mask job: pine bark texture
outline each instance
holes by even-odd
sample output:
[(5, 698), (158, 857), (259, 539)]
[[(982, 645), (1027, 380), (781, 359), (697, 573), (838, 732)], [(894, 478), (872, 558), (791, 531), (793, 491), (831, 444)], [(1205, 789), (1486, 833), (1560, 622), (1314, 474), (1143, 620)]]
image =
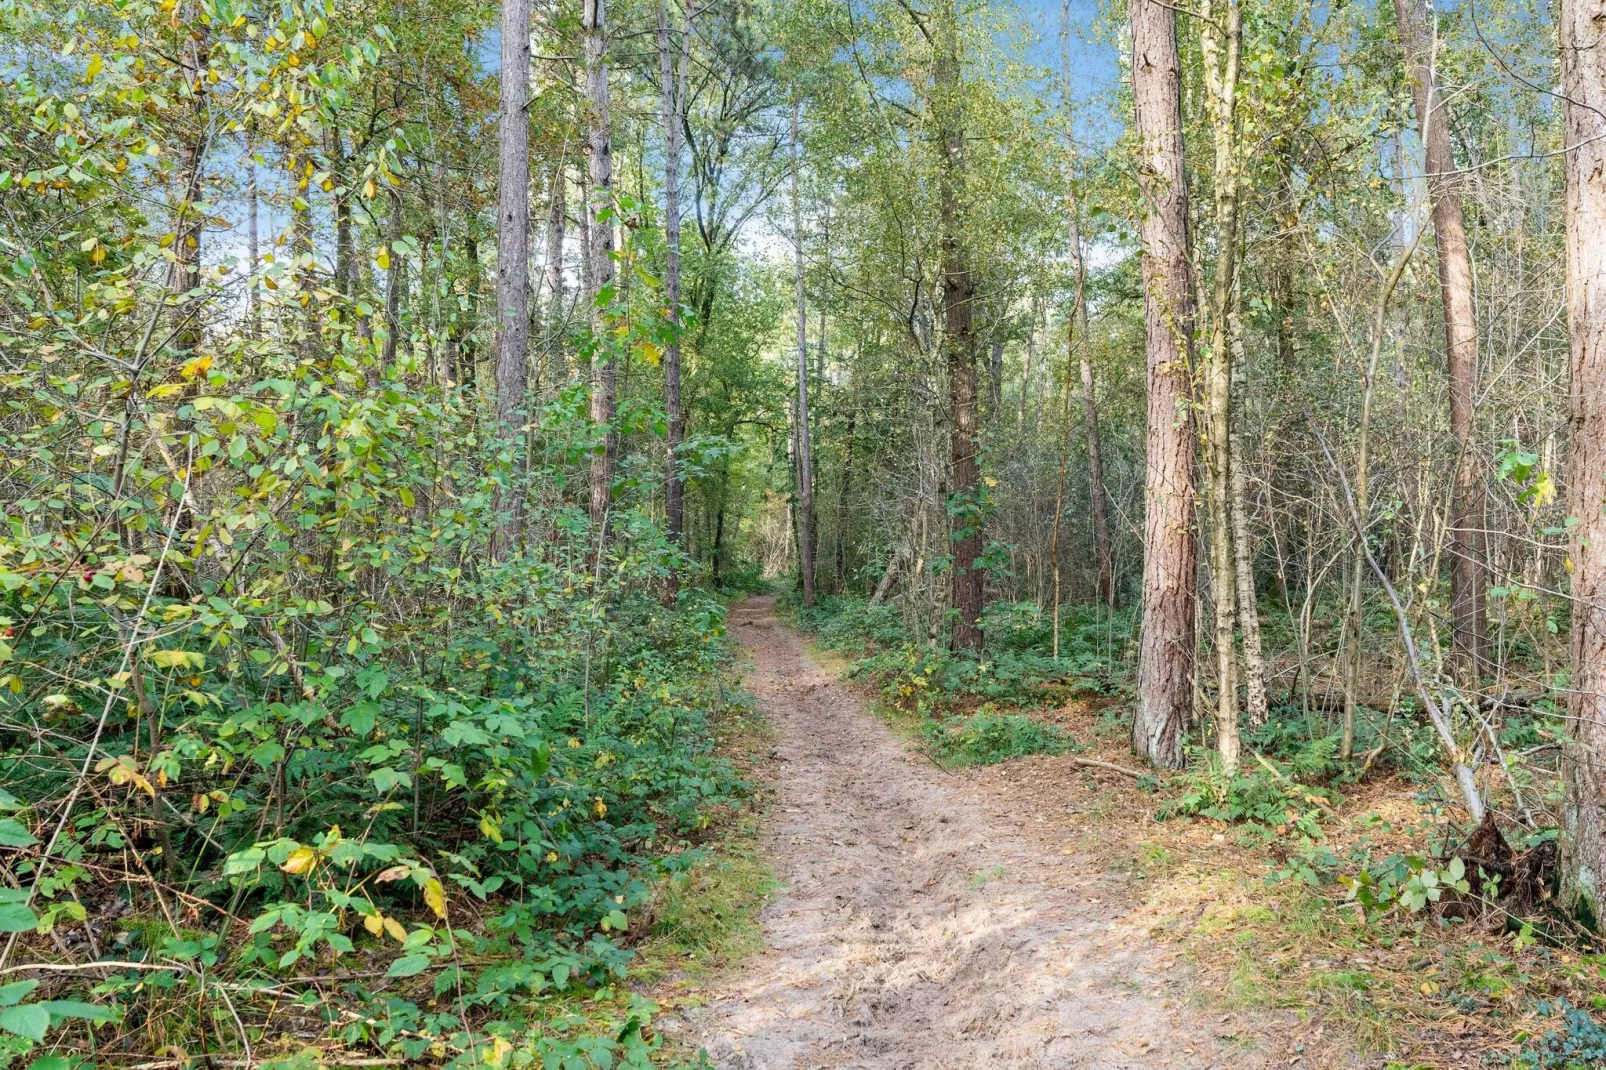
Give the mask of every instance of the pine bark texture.
[(546, 222), (544, 241), (545, 246), (544, 287), (547, 296), (544, 349), (548, 363), (564, 351), (563, 338), (567, 323), (565, 303), (564, 251), (566, 240), (567, 216), (567, 194), (566, 161), (562, 157), (553, 167), (548, 182), (548, 216)]
[(1475, 680), (1483, 663), (1485, 620), (1485, 523), (1482, 491), (1476, 473), (1473, 399), (1478, 386), (1478, 344), (1473, 272), (1463, 217), (1462, 181), (1456, 167), (1448, 122), (1448, 111), (1435, 79), (1435, 34), (1430, 21), (1430, 0), (1394, 0), (1417, 119), (1422, 138), (1436, 245), (1446, 341), (1450, 427), (1458, 454), (1450, 538), (1453, 632), (1456, 655), (1466, 673)]
[(1571, 529), (1572, 598), (1572, 674), (1569, 704), (1573, 740), (1564, 752), (1561, 854), (1561, 902), (1598, 928), (1602, 923), (1606, 878), (1606, 40), (1606, 0), (1562, 0), (1560, 7), (1561, 61), (1566, 153), (1566, 229), (1567, 307), (1570, 325), (1570, 454), (1568, 470), (1568, 515), (1579, 520)]
[(1189, 386), (1193, 309), (1189, 283), (1186, 186), (1184, 181), (1180, 61), (1173, 8), (1154, 0), (1129, 0), (1133, 91), (1144, 206), (1141, 233), (1147, 379), (1146, 497), (1143, 582), (1143, 622), (1133, 734), (1134, 748), (1156, 766), (1175, 769), (1182, 766), (1181, 729), (1190, 714), (1195, 638), (1193, 597), (1195, 576), (1193, 427)]
[(604, 340), (607, 317), (600, 300), (614, 280), (612, 209), (613, 169), (607, 50), (606, 0), (583, 0), (582, 22), (586, 84), (590, 192), (587, 201), (588, 249), (585, 292), (593, 334), (591, 372), (590, 416), (603, 438), (592, 460), (589, 476), (589, 511), (594, 527), (605, 528), (610, 507), (616, 437), (613, 425), (616, 396), (616, 371)]

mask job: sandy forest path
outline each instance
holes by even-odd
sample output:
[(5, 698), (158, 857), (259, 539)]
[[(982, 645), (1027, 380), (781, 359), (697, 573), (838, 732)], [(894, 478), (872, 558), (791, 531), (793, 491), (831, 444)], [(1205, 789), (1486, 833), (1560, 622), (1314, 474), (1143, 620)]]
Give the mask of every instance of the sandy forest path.
[(958, 777), (937, 768), (865, 711), (863, 700), (810, 659), (800, 637), (775, 617), (771, 599), (755, 598), (734, 610), (731, 623), (753, 666), (747, 683), (776, 732), (775, 804), (765, 845), (782, 887), (762, 914), (767, 949), (693, 1014), (691, 1030), (719, 1067), (782, 1070), (828, 1067), (898, 1068), (1241, 1067), (1259, 1065), (1258, 1055), (1217, 1041), (1210, 1018), (1186, 1008), (1187, 978), (1159, 964), (1162, 957), (1143, 931), (1112, 925), (1111, 904), (1122, 899), (1116, 878), (1086, 870), (1083, 860), (1028, 843), (1008, 814), (995, 812)]

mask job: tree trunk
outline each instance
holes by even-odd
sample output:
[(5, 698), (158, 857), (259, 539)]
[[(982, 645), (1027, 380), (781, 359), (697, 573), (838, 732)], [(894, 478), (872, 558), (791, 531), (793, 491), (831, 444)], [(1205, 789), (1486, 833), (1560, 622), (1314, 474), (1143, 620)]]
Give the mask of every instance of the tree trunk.
[(567, 206), (566, 159), (559, 157), (548, 180), (549, 209), (545, 233), (546, 260), (544, 270), (547, 306), (544, 322), (543, 350), (549, 363), (564, 350), (563, 339), (567, 313), (565, 308), (564, 249), (566, 240)]
[(975, 282), (968, 268), (961, 215), (964, 179), (964, 129), (958, 19), (955, 0), (940, 0), (936, 15), (932, 108), (937, 118), (940, 153), (939, 201), (943, 318), (943, 351), (949, 381), (951, 414), (951, 498), (949, 536), (952, 559), (952, 648), (957, 651), (980, 651), (984, 636), (979, 626), (984, 607), (984, 572), (976, 565), (982, 549), (983, 507), (979, 464), (973, 317)]
[(1601, 47), (1602, 26), (1606, 26), (1606, 0), (1562, 0), (1560, 11), (1561, 64), (1566, 154), (1566, 229), (1567, 301), (1570, 329), (1570, 454), (1568, 468), (1568, 515), (1580, 521), (1571, 527), (1570, 560), (1572, 567), (1572, 675), (1568, 694), (1572, 741), (1564, 751), (1561, 853), (1561, 902), (1593, 926), (1601, 926), (1606, 908), (1606, 54)]
[(1268, 704), (1265, 680), (1265, 668), (1253, 567), (1255, 555), (1252, 550), (1247, 495), (1247, 479), (1243, 460), (1242, 419), (1245, 406), (1244, 389), (1247, 371), (1241, 330), (1235, 309), (1231, 334), (1233, 341), (1233, 380), (1236, 411), (1230, 434), (1231, 505), (1239, 629), (1242, 634), (1242, 645), (1245, 693), (1245, 710), (1250, 726), (1260, 728), (1268, 719)]
[(1113, 569), (1113, 554), (1108, 521), (1108, 506), (1091, 353), (1087, 343), (1086, 274), (1083, 246), (1080, 231), (1080, 199), (1074, 171), (1077, 152), (1072, 114), (1069, 0), (1061, 0), (1062, 91), (1064, 100), (1067, 145), (1071, 153), (1073, 172), (1070, 185), (1069, 240), (1075, 283), (1074, 321), (1082, 342), (1079, 352), (1079, 372), (1082, 389), (1083, 420), (1089, 463), (1090, 509), (1098, 573), (1098, 596), (1112, 612), (1117, 606), (1117, 597)]
[(805, 606), (814, 606), (815, 600), (813, 525), (813, 476), (809, 417), (807, 328), (801, 198), (799, 164), (799, 105), (793, 100), (790, 135), (792, 202), (794, 230), (794, 262), (797, 376), (796, 423), (794, 430), (796, 478), (799, 569)]
[(1237, 565), (1231, 517), (1231, 480), (1233, 325), (1231, 314), (1237, 264), (1239, 182), (1236, 137), (1236, 107), (1241, 39), (1241, 16), (1238, 0), (1224, 0), (1224, 26), (1213, 17), (1215, 4), (1205, 0), (1200, 29), (1208, 107), (1214, 143), (1213, 184), (1216, 255), (1209, 308), (1209, 345), (1204, 372), (1206, 392), (1205, 449), (1208, 485), (1214, 642), (1217, 664), (1217, 747), (1224, 771), (1235, 772), (1240, 758), (1240, 733), (1237, 691), (1236, 622)]
[(405, 262), (398, 248), (400, 240), (403, 236), (403, 205), (401, 192), (398, 186), (390, 185), (388, 191), (387, 245), (389, 266), (386, 270), (385, 312), (387, 334), (382, 347), (382, 366), (386, 371), (394, 366), (397, 354), (401, 327), (400, 318), (400, 301), (405, 279)]
[(587, 205), (588, 252), (585, 291), (593, 337), (591, 376), (590, 417), (603, 438), (592, 459), (589, 478), (589, 510), (592, 524), (601, 532), (606, 528), (610, 506), (616, 438), (613, 426), (617, 372), (606, 342), (607, 310), (604, 304), (614, 280), (613, 225), (611, 218), (613, 173), (607, 54), (606, 0), (583, 0), (582, 24), (589, 126), (589, 166), (590, 194)]
[(848, 413), (844, 461), (842, 469), (837, 512), (837, 527), (835, 545), (835, 590), (838, 595), (846, 594), (846, 555), (848, 536), (849, 507), (856, 425), (856, 408), (851, 408)]
[(1141, 226), (1147, 377), (1147, 434), (1143, 609), (1137, 704), (1134, 709), (1133, 746), (1157, 766), (1176, 769), (1183, 764), (1180, 732), (1191, 711), (1194, 649), (1193, 586), (1195, 569), (1193, 433), (1189, 393), (1193, 312), (1190, 291), (1181, 107), (1181, 74), (1173, 8), (1156, 0), (1129, 0), (1135, 126), (1139, 143), (1145, 208)]
[(1475, 682), (1483, 665), (1485, 560), (1484, 505), (1476, 469), (1473, 400), (1478, 384), (1478, 341), (1472, 265), (1465, 232), (1461, 197), (1462, 181), (1456, 170), (1447, 113), (1434, 76), (1436, 34), (1429, 22), (1430, 0), (1394, 0), (1424, 152), (1436, 242), (1448, 364), (1450, 427), (1458, 452), (1451, 530), (1451, 584), (1455, 650), (1462, 675)]
[(260, 261), (259, 242), (259, 192), (255, 161), (251, 156), (251, 148), (247, 145), (247, 248), (248, 270), (247, 283), (248, 305), (248, 335), (254, 341), (260, 339), (261, 328), (259, 288), (260, 284), (256, 277)]
[[(529, 0), (503, 0), (501, 19), (501, 44), (498, 188), (496, 367), (495, 374), (497, 433), (508, 453), (516, 456), (517, 430), (525, 403), (529, 309), (528, 282), (530, 19)], [(512, 548), (522, 530), (522, 487), (516, 458), (509, 473), (510, 501), (503, 500), (506, 516), (499, 524), (492, 556), (502, 557)]]
[[(662, 85), (661, 118), (664, 130), (665, 173), (664, 178), (666, 255), (665, 299), (672, 330), (662, 359), (665, 395), (667, 468), (665, 490), (667, 532), (669, 540), (678, 547), (683, 537), (684, 521), (683, 487), (677, 455), (684, 434), (681, 396), (679, 175), (681, 151), (681, 102), (671, 44), (667, 0), (658, 0), (657, 37)], [(671, 568), (669, 582), (671, 590), (676, 582), (676, 572)], [(687, 39), (682, 46), (688, 50), (691, 44)], [(688, 0), (687, 19), (691, 15)]]

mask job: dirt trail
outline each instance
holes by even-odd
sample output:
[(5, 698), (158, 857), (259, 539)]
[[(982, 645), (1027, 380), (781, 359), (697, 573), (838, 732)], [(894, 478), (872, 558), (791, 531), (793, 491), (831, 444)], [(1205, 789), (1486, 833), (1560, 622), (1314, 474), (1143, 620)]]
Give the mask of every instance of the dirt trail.
[(754, 664), (748, 683), (777, 734), (776, 799), (767, 845), (783, 887), (762, 915), (768, 948), (688, 1023), (718, 1067), (781, 1070), (827, 1067), (899, 1068), (1244, 1067), (1261, 1064), (1255, 1053), (1232, 1049), (1211, 1034), (1214, 1021), (1180, 1006), (1187, 986), (1140, 931), (1113, 925), (1111, 905), (1123, 899), (1117, 878), (1083, 871), (1082, 861), (1027, 842), (1001, 814), (992, 814), (962, 779), (936, 768), (864, 711), (864, 702), (808, 658), (800, 637), (775, 619), (770, 599), (752, 599), (732, 613), (733, 630)]

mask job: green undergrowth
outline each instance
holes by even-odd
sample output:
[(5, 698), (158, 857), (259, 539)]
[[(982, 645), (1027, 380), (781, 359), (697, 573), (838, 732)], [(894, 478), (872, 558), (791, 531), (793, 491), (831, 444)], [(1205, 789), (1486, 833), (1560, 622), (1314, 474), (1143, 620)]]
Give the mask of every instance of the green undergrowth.
[(985, 707), (973, 714), (944, 721), (928, 720), (923, 724), (923, 733), (929, 752), (946, 766), (986, 765), (1035, 754), (1059, 754), (1082, 750), (1072, 735), (1057, 727), (1018, 713), (1011, 714), (999, 713)]

